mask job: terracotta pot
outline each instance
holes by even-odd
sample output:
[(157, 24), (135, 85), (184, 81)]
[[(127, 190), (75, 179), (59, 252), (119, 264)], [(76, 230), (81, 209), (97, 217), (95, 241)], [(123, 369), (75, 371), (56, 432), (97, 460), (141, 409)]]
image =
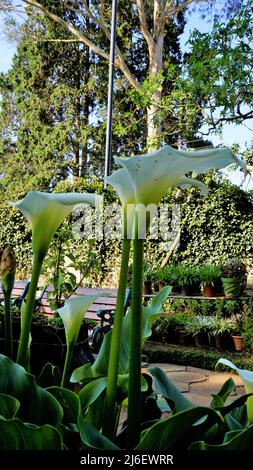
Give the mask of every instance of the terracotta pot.
[(244, 343), (243, 338), (242, 336), (236, 336), (232, 335), (232, 338), (234, 343), (234, 347), (235, 351), (240, 352), (242, 351), (244, 347)]
[(203, 289), (203, 293), (205, 297), (215, 297), (216, 295), (215, 289), (213, 285), (209, 284), (205, 284), (207, 285), (204, 285)]
[(224, 333), (224, 334), (215, 335), (214, 338), (215, 347), (219, 350), (231, 350), (232, 346), (233, 346), (229, 335)]

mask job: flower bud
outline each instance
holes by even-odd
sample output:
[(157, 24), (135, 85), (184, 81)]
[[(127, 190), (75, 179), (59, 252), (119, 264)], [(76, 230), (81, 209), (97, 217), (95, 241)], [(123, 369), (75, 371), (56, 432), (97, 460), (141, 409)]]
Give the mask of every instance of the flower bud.
[(2, 281), (2, 287), (4, 292), (9, 293), (12, 291), (14, 284), (15, 276), (16, 262), (14, 253), (11, 247), (7, 245), (2, 252), (0, 260), (0, 277)]

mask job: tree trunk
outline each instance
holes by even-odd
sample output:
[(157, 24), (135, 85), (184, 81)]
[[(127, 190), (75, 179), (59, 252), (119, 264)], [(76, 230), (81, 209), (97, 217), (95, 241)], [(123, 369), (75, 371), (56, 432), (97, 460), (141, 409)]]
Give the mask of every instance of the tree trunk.
[[(158, 73), (162, 70), (163, 64), (164, 34), (165, 36), (165, 12), (159, 1), (155, 0), (154, 3), (153, 32), (152, 40), (149, 39), (149, 77), (154, 80)], [(161, 123), (158, 114), (160, 100), (161, 102), (162, 90), (158, 86), (151, 99), (150, 105), (147, 109), (147, 147), (149, 152), (156, 150), (161, 142)]]

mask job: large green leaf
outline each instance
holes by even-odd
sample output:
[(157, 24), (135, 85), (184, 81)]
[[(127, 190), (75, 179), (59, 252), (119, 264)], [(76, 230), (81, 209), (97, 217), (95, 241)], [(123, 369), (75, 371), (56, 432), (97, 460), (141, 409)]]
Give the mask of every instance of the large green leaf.
[(54, 365), (50, 363), (46, 363), (41, 371), (41, 372), (37, 379), (37, 384), (43, 388), (54, 386), (59, 386), (61, 382), (61, 376), (60, 371), (58, 366), (54, 366)]
[(62, 422), (66, 424), (72, 423), (78, 424), (79, 415), (81, 411), (80, 402), (79, 396), (75, 393), (70, 390), (64, 388), (58, 387), (49, 387), (47, 390), (55, 397), (60, 404), (63, 410), (64, 416), (63, 414)]
[(20, 406), (16, 416), (22, 420), (31, 423), (39, 425), (50, 424), (57, 427), (62, 419), (63, 414), (61, 406), (53, 396), (47, 391), (36, 385), (34, 376), (26, 372), (24, 368), (8, 359), (6, 356), (0, 355), (0, 393), (12, 396), (20, 402)]
[(40, 427), (30, 424), (24, 423), (18, 419), (6, 420), (4, 418), (0, 418), (0, 450), (58, 450), (62, 449), (62, 441), (59, 432), (53, 427), (49, 425), (45, 425)]
[(152, 376), (154, 380), (153, 385), (154, 390), (165, 398), (174, 412), (179, 412), (196, 406), (182, 394), (168, 377), (164, 371), (158, 367), (148, 368), (148, 371)]
[(105, 389), (107, 384), (107, 379), (108, 378), (104, 377), (103, 378), (99, 378), (92, 381), (84, 386), (81, 390), (79, 394), (81, 405), (82, 410), (83, 410), (87, 409), (90, 405), (96, 401), (96, 400), (101, 394)]
[(20, 404), (18, 400), (11, 396), (3, 394), (0, 394), (0, 415), (7, 419), (10, 419), (14, 418), (20, 406)]
[(223, 417), (227, 415), (229, 413), (236, 408), (241, 407), (245, 404), (249, 396), (252, 396), (252, 394), (246, 394), (237, 398), (227, 405), (225, 406), (220, 407), (220, 406), (215, 407), (216, 411), (219, 411)]
[(108, 450), (120, 450), (116, 445), (104, 436), (94, 427), (84, 419), (80, 420), (79, 427), (81, 438), (83, 442), (84, 446), (85, 449)]
[[(87, 364), (75, 370), (70, 378), (71, 382), (82, 381), (90, 381), (91, 378), (103, 377), (107, 376), (108, 366), (108, 359), (110, 350), (111, 338), (111, 331), (105, 335), (101, 348), (94, 364)], [(142, 345), (152, 333), (151, 327), (154, 320), (162, 311), (162, 307), (170, 292), (171, 287), (164, 287), (150, 302), (148, 306), (143, 307), (142, 341)], [(124, 318), (121, 341), (119, 365), (119, 374), (123, 375), (128, 373), (129, 364), (130, 342), (130, 334), (132, 310), (130, 308)]]
[(215, 450), (213, 451), (222, 450), (253, 450), (253, 424), (249, 428), (243, 431), (233, 431), (227, 434), (224, 439), (224, 443), (217, 445), (211, 445), (207, 444), (203, 441), (197, 442), (192, 444), (191, 450), (210, 450), (208, 451)]
[(213, 399), (210, 405), (213, 408), (215, 408), (223, 405), (229, 396), (235, 389), (235, 384), (232, 378), (229, 378), (222, 386), (220, 391), (217, 394), (213, 394)]
[(198, 428), (197, 424), (201, 421), (208, 427), (212, 426), (215, 422), (219, 422), (221, 419), (217, 412), (210, 408), (204, 407), (196, 407), (194, 408), (188, 409), (175, 414), (170, 417), (155, 424), (145, 432), (139, 444), (137, 445), (136, 450), (147, 450), (151, 451), (166, 450), (178, 448), (182, 450), (186, 450), (191, 442), (198, 439), (197, 434)]
[(85, 414), (85, 420), (99, 430), (101, 429), (103, 425), (104, 407), (105, 393), (101, 393), (97, 398), (88, 408)]

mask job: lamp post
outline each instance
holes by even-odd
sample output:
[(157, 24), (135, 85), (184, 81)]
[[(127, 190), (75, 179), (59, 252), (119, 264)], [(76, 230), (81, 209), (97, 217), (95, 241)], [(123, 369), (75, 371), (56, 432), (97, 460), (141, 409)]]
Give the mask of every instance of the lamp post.
[(117, 5), (117, 0), (112, 0), (112, 11), (111, 26), (110, 49), (109, 76), (108, 85), (107, 117), (106, 139), (105, 154), (105, 169), (104, 188), (107, 188), (106, 177), (110, 175), (111, 158), (112, 142), (112, 118), (113, 96), (114, 72), (115, 49), (116, 37), (116, 27)]

